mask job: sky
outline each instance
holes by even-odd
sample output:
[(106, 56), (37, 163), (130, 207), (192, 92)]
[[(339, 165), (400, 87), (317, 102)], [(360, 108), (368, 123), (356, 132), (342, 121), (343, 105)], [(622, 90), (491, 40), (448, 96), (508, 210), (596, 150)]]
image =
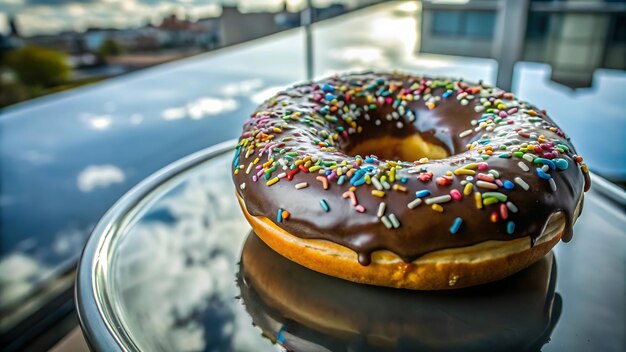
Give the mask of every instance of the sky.
[[(183, 16), (187, 16), (193, 20), (203, 18), (220, 16), (222, 4), (236, 5), (244, 12), (270, 11), (274, 12), (280, 10), (286, 1), (288, 10), (297, 12), (304, 4), (306, 0), (87, 0), (83, 1), (69, 0), (0, 0), (0, 33), (8, 33), (8, 16), (15, 16), (17, 25), (21, 35), (26, 36), (41, 34), (52, 34), (67, 30), (83, 31), (90, 27), (125, 28), (130, 28), (144, 25), (148, 22), (157, 23), (164, 17), (173, 13)], [(350, 7), (364, 1), (355, 0), (312, 0), (313, 4), (318, 7), (325, 7), (332, 3), (343, 3)]]

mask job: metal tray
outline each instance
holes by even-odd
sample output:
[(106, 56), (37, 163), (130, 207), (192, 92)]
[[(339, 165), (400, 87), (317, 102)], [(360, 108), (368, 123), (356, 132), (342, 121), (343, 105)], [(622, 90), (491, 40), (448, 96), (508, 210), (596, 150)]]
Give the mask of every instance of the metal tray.
[[(623, 191), (593, 174), (593, 188), (586, 194), (584, 211), (575, 227), (574, 241), (560, 245), (542, 263), (544, 271), (535, 268), (495, 284), (450, 294), (424, 293), (358, 285), (320, 275), (276, 258), (274, 272), (279, 272), (281, 281), (275, 284), (305, 288), (300, 294), (310, 300), (324, 297), (323, 302), (315, 301), (321, 318), (329, 313), (321, 306), (334, 305), (346, 319), (362, 322), (351, 325), (350, 334), (337, 334), (309, 323), (291, 312), (293, 302), (283, 296), (279, 309), (251, 284), (250, 273), (239, 266), (243, 245), (251, 231), (237, 204), (230, 174), (231, 152), (234, 140), (194, 154), (171, 165), (145, 180), (120, 199), (104, 216), (93, 231), (81, 258), (76, 287), (76, 299), (81, 325), (90, 346), (93, 350), (161, 351), (232, 350), (245, 351), (280, 350), (271, 340), (278, 341), (290, 349), (325, 350), (364, 350), (380, 348), (380, 341), (396, 335), (400, 325), (404, 334), (421, 336), (419, 329), (428, 329), (428, 338), (400, 339), (395, 348), (447, 349), (451, 346), (440, 343), (454, 336), (459, 342), (455, 350), (496, 350), (509, 337), (523, 337), (522, 321), (532, 313), (510, 313), (509, 309), (538, 291), (523, 278), (542, 276), (546, 281), (541, 294), (545, 299), (548, 320), (542, 320), (536, 334), (537, 342), (523, 348), (547, 351), (626, 351), (626, 220)], [(366, 314), (378, 314), (375, 308), (351, 309), (347, 296), (366, 302), (368, 307), (390, 305), (384, 319), (371, 318)], [(430, 325), (413, 321), (413, 315), (402, 313), (402, 306), (392, 302), (406, 302), (408, 313), (415, 311), (414, 319), (429, 319)], [(480, 324), (494, 328), (481, 330), (486, 339), (470, 339)], [(373, 330), (371, 321), (383, 324), (382, 330)]]

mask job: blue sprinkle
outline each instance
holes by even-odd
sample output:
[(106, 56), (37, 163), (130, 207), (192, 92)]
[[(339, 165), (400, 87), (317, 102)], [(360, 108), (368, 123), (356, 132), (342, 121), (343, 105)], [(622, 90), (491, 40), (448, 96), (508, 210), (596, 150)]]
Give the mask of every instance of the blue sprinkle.
[(428, 190), (419, 190), (421, 191), (416, 191), (416, 193), (415, 193), (417, 198), (422, 198), (427, 196), (430, 195), (430, 191)]
[(402, 177), (401, 180), (402, 183), (405, 184), (407, 184), (405, 183), (409, 180), (405, 177)]
[(546, 173), (540, 168), (536, 168), (536, 172), (538, 176), (542, 179), (547, 180), (551, 178), (551, 175), (550, 175)]
[(550, 169), (554, 170), (556, 169), (556, 165), (552, 160), (544, 158), (535, 158), (533, 161), (534, 163), (539, 164), (545, 164), (549, 166), (550, 168)]
[(487, 144), (487, 143), (491, 142), (491, 139), (482, 139), (484, 140), (480, 140), (479, 143), (483, 144)]
[(338, 179), (337, 183), (338, 185), (342, 185), (344, 183), (345, 179), (345, 175), (341, 175)]
[(377, 160), (371, 157), (369, 157), (365, 159), (365, 162), (368, 163), (372, 163), (376, 161)]
[(277, 336), (276, 341), (281, 344), (283, 344), (285, 340), (284, 336), (282, 335), (285, 329), (283, 324), (277, 334)]
[(325, 212), (329, 212), (329, 207), (327, 203), (324, 199), (321, 199), (320, 201), (320, 205), (321, 205)]
[(352, 183), (353, 186), (357, 187), (366, 183), (366, 182), (365, 178), (362, 178)]
[(333, 94), (329, 93), (328, 92), (325, 96), (325, 99), (330, 102), (331, 101), (335, 99), (335, 96)]
[(565, 170), (567, 169), (569, 165), (568, 166), (568, 161), (564, 159), (560, 158), (559, 158), (555, 160), (556, 165), (559, 170)]
[(325, 173), (326, 176), (330, 175), (332, 172), (332, 170), (327, 170)]
[(327, 83), (322, 86), (322, 90), (326, 93), (333, 92), (335, 89), (335, 87)]
[(458, 231), (462, 223), (462, 219), (459, 217), (457, 217), (454, 221), (451, 227), (450, 226), (450, 231), (452, 234), (456, 234)]
[(515, 227), (515, 223), (513, 221), (509, 221), (507, 224), (507, 234), (512, 235), (514, 233)]
[(442, 94), (442, 98), (447, 98), (453, 94), (453, 91), (452, 90), (448, 90)]
[(322, 107), (319, 111), (320, 113), (324, 115), (328, 113), (329, 111), (329, 107), (327, 106)]
[(509, 180), (505, 180), (503, 183), (504, 188), (508, 190), (510, 190), (514, 188), (515, 187), (514, 183)]
[(282, 217), (283, 209), (279, 208), (278, 210), (277, 217), (277, 222), (281, 223), (282, 221)]

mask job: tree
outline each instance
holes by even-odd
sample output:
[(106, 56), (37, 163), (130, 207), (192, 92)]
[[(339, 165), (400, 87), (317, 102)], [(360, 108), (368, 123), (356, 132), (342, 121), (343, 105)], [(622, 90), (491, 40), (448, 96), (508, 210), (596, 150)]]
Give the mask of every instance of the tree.
[(123, 53), (123, 49), (121, 45), (119, 45), (114, 39), (108, 38), (103, 41), (97, 51), (98, 56), (103, 59), (113, 56), (117, 56)]
[(17, 76), (20, 82), (28, 86), (35, 87), (50, 87), (64, 83), (69, 77), (71, 70), (66, 55), (60, 52), (35, 46), (26, 46), (12, 52), (7, 55), (5, 63)]

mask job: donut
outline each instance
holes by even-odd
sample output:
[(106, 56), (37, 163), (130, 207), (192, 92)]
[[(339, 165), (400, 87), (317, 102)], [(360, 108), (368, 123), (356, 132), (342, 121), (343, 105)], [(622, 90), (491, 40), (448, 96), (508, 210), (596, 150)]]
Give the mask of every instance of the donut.
[(423, 290), (436, 290), (472, 286), (501, 279), (527, 267), (541, 258), (561, 240), (568, 242), (572, 239), (573, 226), (582, 209), (583, 193), (590, 188), (589, 170), (565, 133), (541, 110), (509, 93), (481, 82), (473, 83), (459, 79), (435, 78), (395, 72), (365, 72), (339, 75), (293, 86), (268, 99), (246, 121), (235, 152), (232, 168), (237, 198), (247, 220), (261, 239), (282, 256), (313, 270), (347, 280), (374, 285)]
[(563, 300), (556, 291), (556, 262), (551, 252), (528, 268), (503, 280), (475, 287), (437, 292), (392, 289), (385, 287), (369, 287), (320, 274), (289, 261), (276, 253), (252, 232), (244, 243), (237, 280), (241, 298), (254, 323), (270, 341), (280, 344), (288, 351), (366, 351), (376, 350), (437, 351), (539, 351), (549, 339), (552, 331), (559, 319)]

